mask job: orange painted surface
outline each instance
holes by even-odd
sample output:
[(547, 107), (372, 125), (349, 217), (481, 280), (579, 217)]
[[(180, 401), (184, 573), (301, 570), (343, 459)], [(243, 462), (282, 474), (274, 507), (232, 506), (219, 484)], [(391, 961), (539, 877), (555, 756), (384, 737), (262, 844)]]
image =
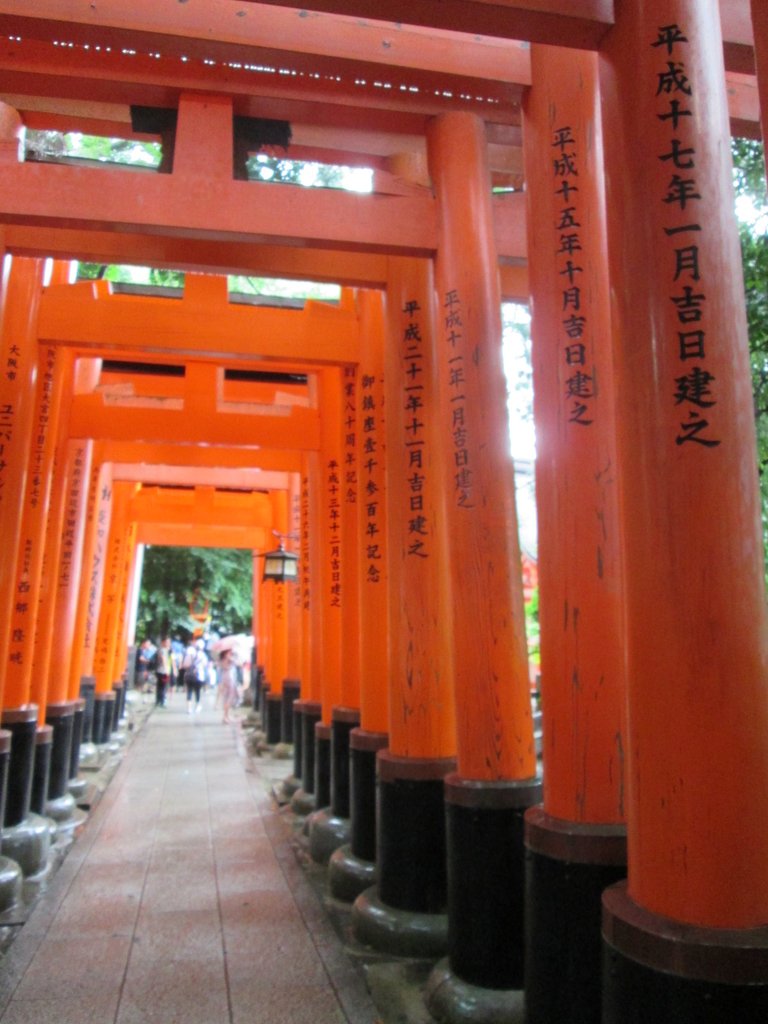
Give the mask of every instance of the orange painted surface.
[(359, 519), (357, 568), (359, 575), (360, 610), (360, 694), (361, 730), (374, 733), (386, 733), (389, 726), (389, 663), (388, 597), (386, 440), (384, 358), (386, 341), (385, 300), (383, 293), (369, 290), (359, 293), (361, 328), (357, 425), (359, 452), (357, 467), (358, 513)]
[(302, 598), (302, 644), (301, 697), (305, 700), (320, 701), (319, 673), (321, 669), (318, 653), (322, 648), (320, 633), (319, 561), (320, 557), (318, 536), (319, 526), (318, 520), (319, 504), (317, 477), (318, 469), (316, 453), (304, 453), (302, 457), (301, 500), (300, 582)]
[(59, 416), (64, 390), (71, 391), (71, 359), (64, 358), (49, 346), (39, 346), (37, 380), (30, 446), (26, 454), (27, 470), (15, 572), (12, 585), (14, 601), (10, 619), (10, 636), (5, 667), (5, 696), (9, 707), (18, 707), (29, 702), (38, 704), (42, 723), (46, 701), (47, 678), (33, 674), (32, 670), (37, 631), (46, 529)]
[(654, 0), (642, 5), (626, 5), (601, 57), (605, 140), (611, 140), (607, 178), (617, 393), (621, 395), (618, 443), (621, 473), (621, 514), (626, 541), (625, 595), (628, 686), (627, 810), (630, 896), (648, 910), (695, 926), (744, 929), (768, 922), (768, 830), (762, 810), (768, 798), (768, 637), (752, 398), (737, 230), (734, 217), (727, 121), (716, 3)]
[(768, 137), (768, 7), (760, 0), (751, 0), (751, 13), (754, 38), (754, 47), (761, 116), (762, 136), (764, 140)]
[(109, 464), (93, 461), (88, 486), (88, 492), (80, 585), (78, 599), (78, 607), (73, 638), (73, 656), (70, 668), (70, 700), (79, 695), (80, 680), (82, 676), (92, 676), (98, 618), (104, 574), (104, 564), (111, 512), (112, 492), (111, 470)]
[(385, 356), (387, 479), (387, 542), (389, 581), (389, 630), (391, 638), (389, 676), (389, 748), (395, 756), (418, 758), (452, 758), (457, 750), (450, 633), (451, 592), (449, 579), (442, 467), (439, 456), (439, 421), (434, 331), (432, 265), (426, 261), (392, 260), (387, 295), (387, 343)]
[(136, 523), (129, 523), (127, 528), (121, 570), (121, 582), (117, 620), (117, 636), (110, 675), (114, 682), (119, 682), (128, 671), (128, 648), (136, 638), (129, 636), (131, 627), (130, 614), (135, 588), (141, 585), (137, 575), (137, 563), (138, 531)]
[(93, 673), (96, 679), (96, 691), (100, 693), (110, 692), (115, 681), (113, 674), (118, 639), (121, 635), (120, 622), (121, 598), (129, 531), (128, 506), (131, 497), (138, 485), (128, 482), (113, 481), (112, 485), (113, 497), (108, 538), (104, 550), (103, 583), (99, 608), (93, 658)]
[(437, 315), (435, 333), (440, 411), (440, 450), (445, 462), (445, 511), (449, 542), (448, 556), (452, 577), (452, 630), (456, 704), (458, 772), (463, 777), (480, 780), (527, 779), (536, 772), (517, 522), (501, 344), (500, 297), (493, 238), (488, 166), (483, 122), (471, 114), (453, 113), (434, 120), (427, 129), (430, 166), (441, 212), (440, 245), (436, 262)]
[(528, 195), (535, 419), (537, 432), (536, 479), (542, 707), (544, 711), (544, 809), (554, 817), (576, 822), (617, 823), (622, 821), (625, 735), (621, 568), (607, 254), (596, 54), (534, 46), (531, 55), (534, 83), (524, 102)]
[(342, 513), (344, 477), (342, 448), (343, 402), (342, 378), (340, 371), (327, 369), (319, 375), (319, 398), (322, 434), (320, 442), (318, 473), (320, 513), (318, 524), (319, 572), (317, 589), (313, 588), (313, 595), (317, 594), (320, 613), (322, 644), (322, 669), (319, 674), (322, 708), (322, 722), (330, 726), (332, 709), (342, 703), (342, 631), (344, 622), (343, 613), (343, 526)]
[[(364, 457), (363, 450), (365, 443), (357, 420), (362, 404), (362, 385), (359, 366), (344, 366), (341, 377), (342, 399), (342, 456), (340, 475), (342, 556), (341, 561), (343, 605), (343, 624), (341, 632), (340, 706), (359, 709), (361, 680), (360, 624), (360, 563), (358, 509), (365, 498), (360, 486), (359, 460)], [(375, 458), (375, 453), (369, 452), (368, 457)]]
[[(37, 367), (35, 337), (37, 316), (43, 269), (43, 262), (21, 259), (6, 260), (2, 267), (0, 299), (2, 303), (2, 335), (0, 339), (0, 451), (0, 527), (4, 541), (0, 548), (0, 579), (5, 583), (0, 589), (0, 619), (5, 625), (0, 631), (0, 701), (3, 707), (16, 706), (6, 703), (5, 676), (11, 636), (9, 622), (16, 597), (10, 584), (15, 575), (27, 470), (26, 452), (31, 438)], [(8, 699), (16, 700), (16, 692), (8, 694)]]

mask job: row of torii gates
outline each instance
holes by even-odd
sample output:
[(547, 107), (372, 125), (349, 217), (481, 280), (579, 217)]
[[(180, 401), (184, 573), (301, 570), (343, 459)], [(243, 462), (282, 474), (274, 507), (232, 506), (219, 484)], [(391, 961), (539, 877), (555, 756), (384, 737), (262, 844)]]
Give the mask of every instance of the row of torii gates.
[[(317, 826), (332, 831), (348, 812), (352, 839), (330, 861), (335, 887), (357, 891), (352, 919), (362, 941), (422, 957), (450, 953), (428, 997), (438, 1019), (637, 1022), (768, 1020), (768, 706), (762, 541), (742, 277), (730, 182), (729, 124), (759, 137), (758, 94), (768, 111), (768, 4), (705, 0), (387, 3), (382, 11), (402, 24), (369, 22), (366, 2), (317, 1), (315, 9), (213, 0), (196, 8), (112, 0), (80, 13), (56, 0), (0, 1), (0, 236), (4, 249), (0, 375), (0, 688), (8, 782), (3, 849), (24, 862), (38, 826), (29, 805), (50, 745), (44, 810), (66, 802), (76, 770), (71, 739), (81, 694), (93, 692), (95, 741), (105, 741), (119, 706), (135, 553), (142, 542), (273, 547), (272, 530), (300, 536), (301, 581), (258, 591), (258, 644), (273, 703), (298, 678), (302, 792), (330, 810)], [(500, 300), (530, 301), (533, 319), (543, 718), (543, 786), (535, 752), (500, 338)], [(373, 166), (374, 194), (363, 196), (244, 181), (233, 160), (259, 147), (264, 117), (292, 123), (291, 157)], [(24, 126), (163, 140), (160, 174), (23, 161), (19, 145)], [(342, 301), (290, 310), (236, 305), (225, 291), (228, 271), (341, 282)], [(186, 269), (183, 296), (113, 293), (104, 282), (68, 282), (71, 258)]]

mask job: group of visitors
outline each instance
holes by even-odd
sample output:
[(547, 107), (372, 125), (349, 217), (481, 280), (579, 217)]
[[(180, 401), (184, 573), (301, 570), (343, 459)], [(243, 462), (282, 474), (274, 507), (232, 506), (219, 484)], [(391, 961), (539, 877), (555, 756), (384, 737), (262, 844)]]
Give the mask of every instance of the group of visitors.
[(209, 681), (216, 683), (218, 696), (222, 703), (224, 724), (231, 721), (231, 711), (239, 704), (240, 694), (237, 662), (231, 650), (227, 648), (220, 652), (217, 665), (210, 658), (202, 638), (191, 640), (183, 651), (175, 651), (170, 637), (164, 637), (156, 648), (147, 637), (137, 650), (136, 671), (136, 685), (144, 693), (150, 693), (154, 682), (155, 706), (166, 707), (169, 693), (175, 686), (186, 691), (187, 715), (200, 713), (203, 690)]

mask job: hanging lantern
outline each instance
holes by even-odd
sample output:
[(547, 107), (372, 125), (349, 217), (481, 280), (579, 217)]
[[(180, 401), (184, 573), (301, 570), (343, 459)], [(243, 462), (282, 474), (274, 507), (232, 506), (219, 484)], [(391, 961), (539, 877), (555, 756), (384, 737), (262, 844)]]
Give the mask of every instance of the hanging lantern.
[(271, 580), (278, 582), (298, 580), (298, 556), (285, 550), (281, 541), (278, 549), (263, 554), (264, 560), (263, 581)]

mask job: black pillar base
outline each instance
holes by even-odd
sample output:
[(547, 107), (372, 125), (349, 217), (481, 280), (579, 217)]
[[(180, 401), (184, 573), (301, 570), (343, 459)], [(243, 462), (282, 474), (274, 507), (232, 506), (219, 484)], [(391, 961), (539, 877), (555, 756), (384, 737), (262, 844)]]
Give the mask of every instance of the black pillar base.
[(351, 844), (345, 844), (335, 849), (328, 862), (328, 882), (331, 895), (336, 899), (346, 903), (353, 903), (358, 896), (375, 884), (375, 862), (363, 860), (355, 856), (351, 849)]
[(53, 738), (53, 728), (46, 724), (41, 726), (37, 726), (35, 738), (35, 749), (33, 769), (33, 779), (30, 803), (30, 808), (36, 815), (44, 816), (50, 773)]
[(83, 726), (81, 742), (84, 746), (94, 742), (93, 733), (94, 706), (95, 692), (95, 677), (83, 676), (80, 682), (80, 696), (85, 702), (83, 720)]
[(74, 702), (74, 712), (72, 730), (72, 739), (69, 766), (69, 775), (68, 790), (77, 798), (82, 796), (86, 787), (85, 781), (79, 778), (79, 769), (86, 702), (84, 698), (77, 698)]
[(376, 776), (376, 760), (378, 752), (386, 748), (388, 743), (388, 733), (372, 732), (356, 727), (350, 734), (350, 811), (351, 825), (350, 844), (352, 855), (360, 860), (374, 863), (377, 855)]
[(281, 742), (281, 735), (282, 694), (269, 692), (266, 697), (265, 714), (266, 719), (265, 726), (267, 744), (273, 746)]
[(314, 790), (317, 808), (322, 809), (330, 806), (331, 802), (331, 727), (318, 721), (315, 725), (315, 783)]
[(269, 683), (263, 680), (260, 688), (259, 697), (259, 716), (262, 730), (266, 735), (268, 717), (267, 704), (268, 698), (271, 688)]
[(330, 808), (326, 807), (314, 812), (308, 819), (309, 845), (309, 852), (312, 859), (316, 864), (326, 865), (334, 851), (348, 842), (350, 830), (350, 823), (348, 818), (341, 818), (333, 814)]
[(296, 700), (293, 705), (292, 710), (293, 730), (293, 776), (299, 781), (302, 776), (303, 754), (303, 744), (302, 725), (303, 717), (300, 705), (300, 700)]
[(522, 989), (524, 982), (524, 923), (525, 877), (524, 817), (526, 810), (541, 799), (541, 781), (534, 777), (521, 780), (490, 781), (465, 779), (454, 773), (445, 778), (448, 880), (449, 966), (457, 978), (471, 985), (494, 989)]
[(29, 815), (32, 788), (37, 716), (37, 708), (34, 704), (19, 708), (3, 710), (1, 718), (3, 727), (11, 733), (10, 759), (8, 769), (8, 779), (7, 794), (3, 823), (5, 828), (12, 828), (21, 824)]
[(698, 928), (653, 914), (637, 905), (627, 894), (627, 882), (621, 882), (606, 890), (603, 896), (603, 1024), (719, 1024), (728, 1020), (743, 1024), (764, 1024), (768, 1019), (768, 926), (745, 930)]
[(96, 693), (94, 697), (93, 742), (98, 746), (104, 746), (109, 743), (112, 732), (112, 725), (114, 714), (115, 695), (113, 691)]
[(121, 683), (115, 683), (112, 688), (115, 698), (113, 710), (113, 715), (111, 728), (113, 732), (117, 732), (119, 728), (123, 698), (123, 687)]
[(361, 712), (356, 708), (336, 707), (332, 709), (331, 720), (330, 804), (332, 816), (341, 819), (349, 819), (351, 814), (350, 791), (350, 735), (353, 729), (359, 725)]
[(356, 939), (381, 950), (407, 956), (441, 957), (447, 950), (447, 921), (446, 838), (443, 780), (456, 766), (453, 758), (422, 759), (399, 757), (385, 749), (377, 754), (379, 823), (377, 857), (378, 879), (376, 886), (361, 894), (353, 903), (352, 928)]
[(307, 815), (318, 807), (315, 792), (315, 783), (316, 779), (315, 764), (316, 747), (315, 736), (315, 727), (321, 716), (322, 706), (319, 701), (296, 701), (295, 707), (300, 720), (301, 750), (301, 768), (300, 772), (301, 786), (294, 794), (291, 800), (291, 809), (299, 815)]
[(293, 707), (294, 701), (300, 698), (300, 680), (291, 678), (286, 678), (283, 683), (280, 733), (282, 742), (288, 744), (294, 743), (294, 718)]
[(622, 825), (580, 824), (551, 817), (540, 807), (532, 807), (525, 815), (527, 856), (526, 869), (526, 940), (525, 987), (528, 1024), (601, 1024), (602, 980), (601, 899), (605, 888), (626, 877), (626, 828)]

